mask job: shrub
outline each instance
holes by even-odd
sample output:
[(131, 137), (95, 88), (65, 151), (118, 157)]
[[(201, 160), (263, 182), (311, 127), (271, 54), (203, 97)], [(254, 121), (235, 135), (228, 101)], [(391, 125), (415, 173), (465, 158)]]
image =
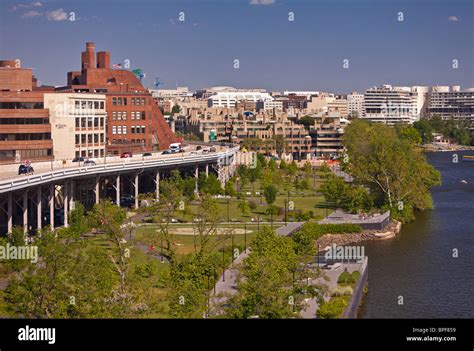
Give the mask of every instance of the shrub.
[(349, 286), (335, 286), (331, 291), (331, 296), (351, 296), (353, 293), (353, 288)]
[(338, 284), (342, 284), (347, 285), (352, 283), (352, 278), (350, 274), (349, 274), (347, 270), (344, 270), (344, 272), (342, 272), (337, 281)]
[(256, 205), (255, 201), (251, 200), (248, 201), (249, 206), (252, 211), (256, 209), (257, 207), (257, 203)]
[(325, 319), (340, 318), (344, 310), (348, 304), (348, 299), (347, 295), (342, 297), (334, 297), (329, 300), (329, 302), (325, 302), (320, 305), (316, 313), (317, 318)]

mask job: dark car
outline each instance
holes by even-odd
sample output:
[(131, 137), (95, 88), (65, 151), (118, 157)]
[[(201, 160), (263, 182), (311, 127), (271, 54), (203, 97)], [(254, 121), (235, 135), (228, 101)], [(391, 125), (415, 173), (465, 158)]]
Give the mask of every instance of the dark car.
[(152, 155), (152, 153), (148, 152), (144, 152), (146, 153), (143, 153), (143, 157), (153, 156)]
[(95, 166), (96, 164), (97, 163), (93, 160), (85, 160), (83, 164), (85, 166)]
[(20, 165), (18, 171), (18, 175), (25, 174), (33, 173), (34, 171), (33, 167), (29, 165)]
[(170, 154), (173, 152), (170, 150), (165, 150), (161, 153), (164, 155), (166, 154)]
[(197, 146), (196, 149), (196, 151), (198, 151), (202, 149), (202, 146)]
[(133, 207), (135, 203), (133, 196), (129, 195), (125, 195), (120, 198), (120, 206), (129, 207)]
[(132, 153), (130, 152), (123, 152), (120, 157), (123, 158), (130, 158), (132, 157)]
[(74, 162), (82, 162), (84, 161), (84, 157), (76, 157), (71, 161)]

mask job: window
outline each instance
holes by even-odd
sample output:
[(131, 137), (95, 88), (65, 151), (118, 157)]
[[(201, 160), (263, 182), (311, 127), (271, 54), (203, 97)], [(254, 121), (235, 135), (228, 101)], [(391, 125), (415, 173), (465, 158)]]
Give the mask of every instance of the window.
[(100, 101), (100, 109), (104, 109), (104, 101)]
[(131, 134), (135, 134), (135, 126), (131, 126)]
[(94, 134), (94, 143), (98, 143), (99, 141), (99, 134)]
[(116, 126), (112, 126), (112, 133), (113, 135), (117, 134)]
[(91, 101), (86, 102), (88, 103), (88, 109), (91, 110), (93, 109), (93, 102)]
[(117, 99), (118, 98), (114, 97), (112, 99), (112, 105), (117, 105)]
[(117, 103), (120, 107), (122, 104), (122, 99), (120, 96), (117, 100)]
[(134, 106), (135, 104), (135, 98), (131, 98), (131, 105)]
[(104, 141), (104, 134), (101, 133), (100, 136), (100, 142), (103, 143)]
[(99, 102), (98, 101), (94, 101), (94, 109), (99, 109)]
[(125, 120), (127, 119), (127, 113), (128, 112), (124, 111), (122, 113), (122, 119)]
[(146, 100), (147, 99), (143, 98), (141, 100), (141, 105), (144, 106), (145, 106), (146, 102)]
[(122, 126), (117, 126), (117, 134), (122, 134)]
[(132, 110), (130, 119), (133, 120), (135, 119), (135, 111), (134, 113)]
[(76, 118), (75, 121), (75, 128), (79, 128), (80, 126), (80, 118)]
[(125, 96), (123, 99), (123, 105), (125, 105), (126, 107), (127, 103), (127, 99)]
[(142, 111), (141, 114), (141, 119), (144, 120), (146, 119), (146, 116), (145, 111)]
[(112, 112), (112, 120), (116, 120), (117, 118), (116, 112), (114, 112), (116, 111)]
[(100, 127), (104, 127), (104, 119), (102, 116), (100, 119)]
[(90, 145), (92, 143), (93, 137), (92, 139), (92, 134), (87, 134), (87, 141)]
[(98, 127), (99, 125), (99, 119), (100, 118), (96, 117), (94, 119), (94, 127)]
[(76, 99), (75, 104), (75, 109), (80, 109), (80, 101), (77, 101)]
[(85, 134), (81, 134), (81, 144), (86, 144), (86, 135)]
[(122, 129), (123, 130), (123, 134), (127, 134), (127, 127), (125, 124)]
[(122, 112), (120, 111), (118, 112), (117, 113), (117, 120), (121, 120), (122, 118)]
[(75, 137), (75, 144), (79, 144), (80, 142), (80, 135), (76, 134)]
[(92, 128), (93, 119), (92, 117), (88, 117), (87, 120), (87, 124), (88, 128)]
[(142, 129), (141, 131), (144, 135), (145, 133), (145, 126), (142, 126), (141, 129)]

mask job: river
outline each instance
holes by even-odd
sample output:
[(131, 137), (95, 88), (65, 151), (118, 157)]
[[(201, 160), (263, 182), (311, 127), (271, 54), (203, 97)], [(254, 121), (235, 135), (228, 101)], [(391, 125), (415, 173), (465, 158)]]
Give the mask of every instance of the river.
[[(369, 278), (368, 292), (359, 311), (359, 318), (474, 318), (474, 162), (463, 162), (460, 156), (464, 154), (474, 154), (474, 152), (456, 152), (459, 156), (459, 163), (452, 163), (454, 152), (427, 153), (428, 161), (442, 173), (442, 185), (431, 190), (435, 209), (417, 213), (416, 220), (403, 226), (398, 238), (384, 241), (373, 241), (365, 243), (365, 252), (368, 257)], [(453, 249), (458, 249), (459, 257), (453, 259)], [(399, 296), (403, 297), (403, 305), (398, 304)], [(463, 185), (462, 180), (468, 181)]]

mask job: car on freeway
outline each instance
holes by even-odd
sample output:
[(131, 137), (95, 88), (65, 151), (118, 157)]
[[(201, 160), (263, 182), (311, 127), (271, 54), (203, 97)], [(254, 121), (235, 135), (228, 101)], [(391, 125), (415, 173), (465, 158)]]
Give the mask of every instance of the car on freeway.
[(196, 149), (196, 151), (198, 151), (202, 149), (202, 146), (197, 146)]
[(209, 152), (216, 152), (216, 148), (214, 147), (210, 147)]
[(170, 150), (165, 150), (161, 153), (164, 155), (166, 154), (170, 154), (173, 152)]
[(96, 162), (94, 160), (86, 159), (83, 164), (85, 166), (95, 166), (96, 164)]
[(84, 161), (84, 157), (76, 157), (71, 161), (74, 162), (82, 162)]
[(133, 156), (131, 152), (123, 152), (120, 156), (120, 158), (131, 158)]
[(144, 154), (141, 156), (146, 157), (152, 156), (152, 153), (148, 152), (144, 152), (146, 153), (142, 153)]
[(25, 174), (33, 173), (34, 172), (34, 168), (30, 165), (22, 165), (24, 164), (20, 165), (18, 171), (18, 175)]

